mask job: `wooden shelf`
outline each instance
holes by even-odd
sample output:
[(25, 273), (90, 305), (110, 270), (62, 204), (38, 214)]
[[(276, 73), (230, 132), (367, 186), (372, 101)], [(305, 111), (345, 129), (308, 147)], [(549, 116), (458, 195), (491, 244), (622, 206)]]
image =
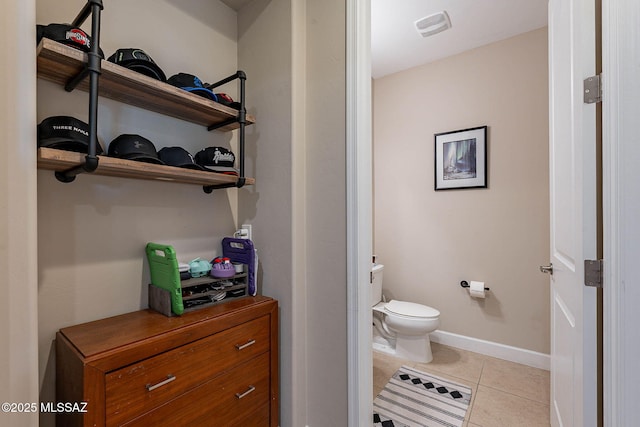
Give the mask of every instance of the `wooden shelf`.
[[(193, 94), (168, 84), (104, 60), (101, 61), (102, 73), (100, 77), (99, 95), (114, 100), (169, 116), (201, 125), (208, 126), (224, 122), (237, 116), (239, 111)], [(81, 51), (43, 37), (37, 48), (37, 77), (63, 85), (80, 73), (87, 60), (87, 54)], [(239, 127), (239, 123), (235, 122), (218, 129), (220, 131), (230, 131)], [(87, 77), (77, 88), (88, 92), (89, 79)], [(247, 125), (255, 123), (255, 117), (246, 114)]]
[[(206, 186), (234, 183), (238, 182), (238, 177), (224, 174), (141, 162), (103, 156), (98, 156), (99, 160), (98, 169), (92, 174), (107, 176), (181, 183), (192, 184)], [(38, 168), (56, 171), (64, 171), (84, 163), (86, 154), (48, 148), (38, 148)], [(245, 185), (255, 185), (255, 178), (246, 178)]]

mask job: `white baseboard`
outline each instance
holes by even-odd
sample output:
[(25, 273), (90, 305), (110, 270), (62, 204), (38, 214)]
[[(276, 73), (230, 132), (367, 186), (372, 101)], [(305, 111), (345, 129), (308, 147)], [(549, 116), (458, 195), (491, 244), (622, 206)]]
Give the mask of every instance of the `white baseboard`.
[(550, 370), (550, 355), (529, 350), (474, 338), (438, 330), (429, 334), (431, 341), (437, 343), (494, 357), (514, 362), (541, 369)]

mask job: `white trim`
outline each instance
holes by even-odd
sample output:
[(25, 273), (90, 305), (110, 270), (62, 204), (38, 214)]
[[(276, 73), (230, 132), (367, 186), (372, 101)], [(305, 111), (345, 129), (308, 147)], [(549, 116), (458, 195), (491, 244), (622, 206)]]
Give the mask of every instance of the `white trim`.
[(637, 362), (640, 357), (637, 308), (640, 303), (640, 292), (638, 287), (640, 243), (637, 237), (640, 232), (637, 216), (640, 209), (638, 183), (640, 176), (637, 163), (640, 153), (639, 125), (637, 119), (640, 114), (640, 85), (637, 79), (637, 71), (640, 58), (637, 49), (640, 38), (637, 21), (640, 11), (640, 4), (635, 0), (604, 1), (602, 5), (603, 51), (603, 233), (604, 237), (603, 356), (603, 376), (604, 426), (621, 426), (634, 425), (640, 415), (640, 408), (634, 400), (640, 376), (640, 368)]
[(372, 314), (370, 304), (370, 294), (369, 275), (371, 267), (372, 247), (372, 170), (371, 123), (370, 1), (347, 0), (346, 29), (346, 143), (347, 217), (347, 295), (348, 359), (348, 426), (353, 427), (371, 424), (373, 383), (372, 374), (372, 353), (371, 334)]
[(618, 57), (617, 2), (604, 2), (602, 6), (602, 35), (603, 93), (607, 93), (606, 100), (602, 105), (603, 123), (602, 137), (603, 143), (602, 163), (603, 173), (603, 257), (606, 263), (603, 274), (603, 412), (604, 426), (624, 425), (623, 401), (620, 397), (624, 392), (621, 372), (622, 364), (618, 351), (622, 329), (619, 309), (622, 305), (620, 299), (618, 281), (620, 267), (618, 258), (620, 230), (618, 228), (617, 207), (618, 167), (617, 125), (616, 120), (618, 113)]
[(550, 370), (550, 355), (529, 350), (484, 340), (456, 334), (439, 330), (430, 333), (430, 340), (433, 342), (461, 349), (478, 353), (529, 366), (546, 370)]

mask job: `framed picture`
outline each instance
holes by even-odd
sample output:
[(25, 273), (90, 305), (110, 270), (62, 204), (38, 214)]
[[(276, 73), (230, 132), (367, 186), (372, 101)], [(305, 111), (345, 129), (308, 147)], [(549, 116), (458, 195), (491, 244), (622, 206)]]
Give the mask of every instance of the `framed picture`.
[(463, 189), (468, 188), (487, 188), (487, 126), (480, 127), (435, 134), (435, 190)]

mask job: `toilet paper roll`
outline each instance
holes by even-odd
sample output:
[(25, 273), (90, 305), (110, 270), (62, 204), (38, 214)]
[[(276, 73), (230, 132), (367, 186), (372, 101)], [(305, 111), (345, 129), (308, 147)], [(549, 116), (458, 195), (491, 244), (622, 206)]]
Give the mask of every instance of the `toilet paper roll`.
[(471, 297), (484, 299), (485, 297), (485, 284), (484, 282), (474, 281), (470, 281), (469, 292)]

